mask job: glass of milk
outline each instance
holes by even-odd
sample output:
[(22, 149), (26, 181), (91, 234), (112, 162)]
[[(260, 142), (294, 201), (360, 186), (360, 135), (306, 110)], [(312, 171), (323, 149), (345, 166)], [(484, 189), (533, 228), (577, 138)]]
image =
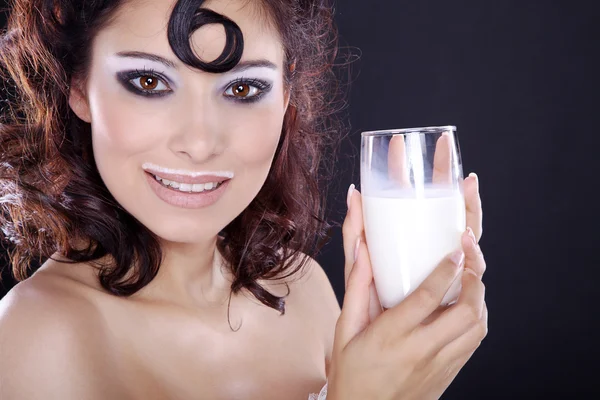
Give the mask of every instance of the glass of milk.
[[(455, 125), (363, 132), (361, 136), (361, 156), (360, 179), (366, 239), (372, 264), (375, 284), (382, 307), (391, 308), (398, 304), (423, 282), (444, 257), (461, 247), (461, 236), (466, 228), (462, 165)], [(461, 289), (460, 274), (443, 298), (442, 305), (449, 305), (456, 301)]]

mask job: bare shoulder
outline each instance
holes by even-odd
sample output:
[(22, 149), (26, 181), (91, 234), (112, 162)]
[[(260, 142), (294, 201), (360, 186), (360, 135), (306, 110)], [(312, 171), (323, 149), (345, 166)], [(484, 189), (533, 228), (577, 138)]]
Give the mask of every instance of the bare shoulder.
[(311, 298), (332, 318), (336, 320), (340, 313), (340, 308), (331, 283), (324, 269), (316, 260), (307, 255), (307, 261), (302, 276), (293, 284), (302, 291), (304, 295)]
[(306, 305), (304, 318), (314, 321), (322, 330), (326, 364), (326, 371), (327, 373), (332, 351), (336, 325), (341, 312), (336, 296), (328, 276), (321, 265), (312, 257), (308, 257), (303, 273), (299, 279), (292, 284), (291, 291), (295, 290), (300, 293), (299, 299)]
[(0, 398), (5, 399), (17, 398), (26, 400), (44, 398), (81, 399), (93, 399), (99, 396), (101, 384), (97, 368), (101, 367), (102, 357), (97, 357), (102, 350), (99, 332), (102, 332), (103, 324), (93, 303), (79, 292), (71, 289), (76, 284), (63, 277), (47, 272), (41, 272), (16, 285), (0, 302), (0, 378)]
[(287, 290), (281, 286), (286, 285), (289, 287), (290, 294), (285, 303), (295, 302), (307, 306), (313, 306), (317, 305), (322, 315), (329, 319), (337, 320), (340, 313), (340, 307), (329, 279), (324, 269), (315, 259), (304, 253), (300, 252), (297, 259), (287, 268), (284, 274), (288, 274), (290, 270), (298, 268), (299, 264), (304, 261), (304, 263), (296, 274), (286, 277), (282, 277), (266, 280), (259, 280), (260, 283), (278, 296), (282, 296), (286, 294)]

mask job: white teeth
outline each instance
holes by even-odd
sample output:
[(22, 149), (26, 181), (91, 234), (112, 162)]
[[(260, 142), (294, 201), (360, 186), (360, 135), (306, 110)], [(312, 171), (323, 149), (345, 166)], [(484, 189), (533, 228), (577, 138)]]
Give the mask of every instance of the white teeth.
[(181, 185), (180, 183), (180, 188), (177, 190), (184, 191), (192, 191), (192, 184), (188, 184), (182, 183)]
[(205, 184), (193, 184), (192, 187), (191, 191), (197, 192), (201, 192), (205, 190)]
[(169, 186), (174, 189), (184, 192), (194, 192), (199, 193), (207, 190), (211, 190), (219, 186), (219, 182), (211, 182), (203, 184), (192, 184), (180, 183), (161, 178), (155, 175), (153, 175), (155, 179), (165, 186)]

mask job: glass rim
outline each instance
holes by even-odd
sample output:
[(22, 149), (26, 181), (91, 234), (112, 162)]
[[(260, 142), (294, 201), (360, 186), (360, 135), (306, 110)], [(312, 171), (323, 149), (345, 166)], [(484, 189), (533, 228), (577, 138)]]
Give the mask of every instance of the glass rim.
[(413, 132), (422, 133), (435, 133), (439, 132), (448, 131), (456, 132), (456, 126), (452, 125), (446, 125), (444, 126), (438, 126), (418, 127), (412, 128), (390, 129), (378, 130), (366, 131), (361, 133), (361, 137), (370, 136), (381, 136), (397, 134), (404, 134)]

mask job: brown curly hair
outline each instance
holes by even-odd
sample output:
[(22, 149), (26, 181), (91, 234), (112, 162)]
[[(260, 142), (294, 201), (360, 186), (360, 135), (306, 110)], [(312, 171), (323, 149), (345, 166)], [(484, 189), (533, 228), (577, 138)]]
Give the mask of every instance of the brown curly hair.
[[(67, 0), (12, 0), (7, 28), (0, 37), (0, 164), (0, 224), (9, 247), (13, 274), (18, 281), (27, 278), (32, 260), (41, 261), (58, 251), (74, 262), (93, 262), (109, 254), (115, 264), (99, 268), (99, 279), (103, 288), (119, 297), (131, 295), (149, 283), (157, 274), (162, 258), (158, 237), (120, 206), (103, 183), (95, 164), (91, 142), (91, 126), (77, 117), (68, 105), (69, 84), (73, 76), (86, 76), (89, 67), (91, 43), (97, 32), (109, 23), (123, 2), (116, 0), (85, 1)], [(330, 225), (324, 218), (325, 184), (331, 179), (333, 162), (344, 125), (338, 113), (346, 104), (335, 72), (338, 34), (333, 19), (334, 7), (326, 0), (262, 0), (262, 9), (280, 33), (285, 52), (285, 82), (293, 88), (275, 157), (264, 186), (245, 210), (222, 230), (218, 247), (234, 274), (231, 293), (246, 289), (265, 305), (285, 313), (285, 298), (270, 293), (256, 281), (288, 278), (297, 273), (325, 242)], [(168, 40), (176, 55), (185, 62), (213, 72), (225, 71), (238, 61), (241, 54), (234, 31), (233, 45), (223, 51), (228, 60), (219, 64), (183, 59), (189, 54), (186, 40)], [(175, 7), (185, 3), (194, 15), (170, 16), (173, 32), (190, 25), (189, 18), (199, 18), (203, 0), (179, 0)], [(205, 23), (224, 23), (225, 17), (209, 11)], [(87, 239), (85, 248), (77, 248), (74, 243), (77, 238)]]

